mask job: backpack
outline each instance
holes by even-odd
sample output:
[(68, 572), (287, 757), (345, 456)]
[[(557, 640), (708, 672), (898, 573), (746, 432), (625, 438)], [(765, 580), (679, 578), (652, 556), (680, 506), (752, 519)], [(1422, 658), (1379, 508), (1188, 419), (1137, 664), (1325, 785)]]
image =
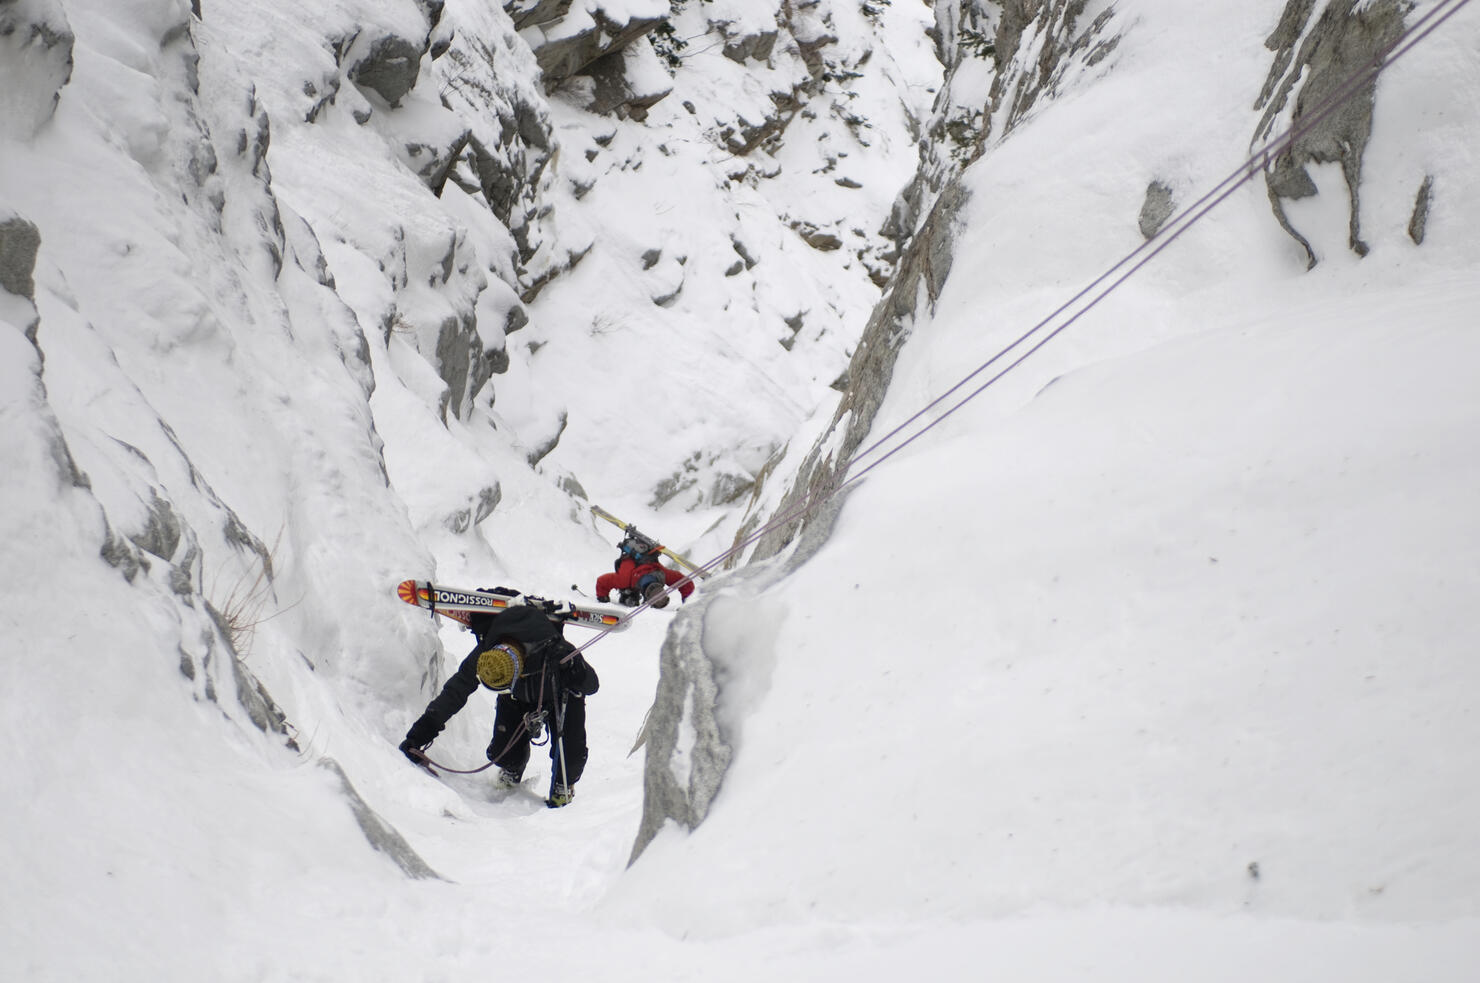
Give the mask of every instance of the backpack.
[[(477, 638), (481, 640), (495, 617), (504, 611), (490, 613), (472, 613), (467, 623), (469, 628)], [(520, 597), (520, 592), (511, 588), (501, 586), (477, 588), (482, 592), (507, 597)]]
[(620, 555), (614, 563), (614, 572), (619, 571), (622, 562), (627, 559), (631, 559), (639, 566), (659, 563), (660, 545), (652, 541), (636, 535), (630, 535), (619, 544)]

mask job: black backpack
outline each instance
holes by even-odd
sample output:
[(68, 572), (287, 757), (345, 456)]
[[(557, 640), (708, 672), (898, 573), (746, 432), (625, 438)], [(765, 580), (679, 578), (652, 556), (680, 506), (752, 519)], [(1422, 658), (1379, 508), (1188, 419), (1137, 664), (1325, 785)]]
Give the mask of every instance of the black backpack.
[(659, 562), (660, 545), (640, 535), (630, 534), (619, 545), (620, 555), (614, 563), (614, 572), (619, 571), (622, 562), (629, 558), (639, 565), (645, 565)]

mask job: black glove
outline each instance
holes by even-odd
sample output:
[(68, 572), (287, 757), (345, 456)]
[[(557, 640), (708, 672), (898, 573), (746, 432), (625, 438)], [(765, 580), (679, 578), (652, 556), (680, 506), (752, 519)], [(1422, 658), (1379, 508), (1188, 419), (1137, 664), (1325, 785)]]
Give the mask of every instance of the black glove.
[(423, 749), (426, 745), (416, 745), (409, 737), (401, 742), (399, 746), (400, 751), (411, 761), (418, 765), (422, 765), (425, 759), (422, 753)]

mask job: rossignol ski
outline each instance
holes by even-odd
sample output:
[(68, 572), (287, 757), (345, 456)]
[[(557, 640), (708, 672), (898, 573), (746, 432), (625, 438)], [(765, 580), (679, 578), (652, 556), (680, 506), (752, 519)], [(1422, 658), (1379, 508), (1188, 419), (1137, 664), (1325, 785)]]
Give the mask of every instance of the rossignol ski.
[(456, 588), (408, 578), (398, 585), (398, 594), (401, 600), (468, 626), (473, 615), (481, 613), (493, 614), (511, 607), (523, 605), (534, 606), (550, 617), (595, 630), (626, 630), (625, 611), (613, 606), (550, 600), (522, 594), (506, 595), (473, 589)]

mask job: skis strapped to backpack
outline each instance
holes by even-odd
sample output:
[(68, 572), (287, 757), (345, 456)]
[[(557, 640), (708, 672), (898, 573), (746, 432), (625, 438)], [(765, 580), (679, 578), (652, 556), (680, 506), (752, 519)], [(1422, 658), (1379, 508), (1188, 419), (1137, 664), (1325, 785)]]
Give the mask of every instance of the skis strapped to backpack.
[(398, 595), (403, 601), (468, 626), (473, 616), (479, 614), (494, 614), (511, 607), (524, 605), (536, 607), (550, 618), (597, 630), (624, 630), (628, 624), (623, 620), (626, 612), (613, 606), (549, 600), (517, 593), (508, 595), (480, 590), (448, 587), (430, 582), (408, 579), (398, 584)]
[(593, 515), (621, 528), (628, 536), (653, 545), (658, 551), (672, 560), (692, 576), (707, 578), (710, 574), (684, 557), (663, 546), (641, 533), (633, 526), (624, 522), (598, 506), (590, 506)]

